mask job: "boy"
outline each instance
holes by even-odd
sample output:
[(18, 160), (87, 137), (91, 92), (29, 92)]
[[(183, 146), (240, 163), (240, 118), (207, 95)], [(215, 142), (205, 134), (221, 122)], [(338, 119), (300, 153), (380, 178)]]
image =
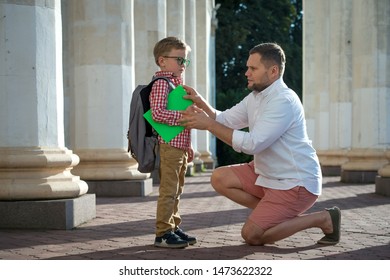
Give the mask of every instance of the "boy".
[[(187, 163), (192, 161), (193, 157), (193, 153), (191, 146), (190, 130), (186, 129), (178, 135), (167, 144), (159, 135), (158, 137), (160, 145), (160, 179), (159, 196), (157, 204), (156, 231), (156, 236), (154, 245), (158, 247), (177, 248), (183, 248), (196, 243), (196, 238), (189, 236), (180, 229), (181, 218), (179, 212), (179, 206), (180, 196), (183, 192), (185, 175), (187, 168)], [(188, 53), (191, 49), (186, 43), (175, 37), (168, 37), (159, 41), (154, 48), (155, 63), (159, 66), (160, 70), (155, 73), (155, 77), (162, 76), (167, 77), (172, 81), (175, 86), (182, 84), (182, 76), (186, 68), (190, 62), (187, 58)], [(154, 121), (171, 125), (179, 125), (178, 121), (182, 116), (179, 111), (167, 110), (167, 100), (169, 92), (169, 88), (167, 82), (160, 79), (155, 82), (150, 93), (150, 104)]]

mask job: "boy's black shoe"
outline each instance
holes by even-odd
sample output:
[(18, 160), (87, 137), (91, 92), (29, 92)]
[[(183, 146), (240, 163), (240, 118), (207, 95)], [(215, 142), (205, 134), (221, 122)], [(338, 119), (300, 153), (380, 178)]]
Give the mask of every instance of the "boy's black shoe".
[(178, 228), (173, 232), (183, 240), (187, 241), (189, 245), (193, 245), (197, 243), (197, 239), (194, 237), (190, 236), (183, 231), (182, 229)]
[(188, 246), (189, 244), (188, 242), (182, 239), (177, 235), (173, 232), (171, 231), (164, 234), (164, 235), (160, 237), (156, 237), (155, 240), (154, 244), (156, 247), (173, 248), (183, 248)]

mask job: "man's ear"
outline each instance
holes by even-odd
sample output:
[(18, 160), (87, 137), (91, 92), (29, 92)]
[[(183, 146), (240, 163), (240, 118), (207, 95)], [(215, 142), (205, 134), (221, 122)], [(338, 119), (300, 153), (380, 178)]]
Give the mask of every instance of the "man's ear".
[(271, 71), (273, 77), (279, 77), (280, 71), (279, 67), (277, 65), (273, 65)]

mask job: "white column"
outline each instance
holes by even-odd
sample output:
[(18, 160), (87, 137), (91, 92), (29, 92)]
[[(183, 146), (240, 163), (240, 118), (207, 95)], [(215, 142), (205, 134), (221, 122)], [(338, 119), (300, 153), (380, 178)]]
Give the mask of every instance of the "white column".
[(0, 101), (0, 200), (11, 200), (67, 198), (74, 198), (85, 194), (88, 188), (87, 184), (71, 174), (71, 169), (78, 164), (79, 158), (64, 146), (63, 113), (61, 14), (60, 1), (39, 1), (34, 4), (23, 5), (20, 1), (8, 1), (0, 3)]
[[(352, 34), (352, 4), (353, 0), (345, 0), (341, 1), (330, 1), (329, 21), (330, 19), (329, 46), (329, 99), (329, 117), (330, 127), (328, 136), (330, 149), (344, 151), (351, 147), (352, 135), (351, 129), (352, 125)], [(325, 135), (320, 136), (325, 137)]]
[[(123, 0), (119, 1), (107, 1), (103, 0), (95, 1), (80, 0), (63, 2), (65, 9), (67, 31), (65, 35), (67, 96), (69, 100), (69, 144), (81, 158), (80, 165), (73, 171), (86, 181), (96, 194), (103, 193), (107, 196), (107, 191), (98, 190), (104, 188), (125, 188), (137, 187), (146, 188), (142, 181), (148, 178), (150, 174), (141, 174), (136, 169), (136, 163), (127, 151), (127, 135), (131, 94), (134, 89), (134, 48), (133, 1)], [(151, 192), (151, 182), (147, 188), (146, 192)], [(128, 180), (140, 180), (129, 183)]]
[(381, 1), (378, 5), (378, 9), (380, 16), (377, 21), (378, 23), (378, 37), (379, 45), (378, 49), (379, 67), (381, 70), (380, 83), (382, 86), (379, 91), (381, 96), (379, 113), (380, 117), (378, 126), (380, 131), (379, 141), (385, 144), (387, 146), (385, 155), (388, 163), (378, 170), (378, 175), (375, 182), (376, 186), (375, 192), (383, 195), (390, 196), (390, 151), (389, 147), (390, 137), (390, 130), (389, 126), (390, 118), (390, 76), (389, 74), (390, 70), (389, 66), (390, 56), (390, 46), (383, 41), (386, 37), (387, 41), (390, 36), (390, 23), (388, 19), (390, 12), (390, 5), (385, 1)]
[(61, 5), (60, 0), (44, 1), (9, 1), (0, 1), (0, 161), (0, 228), (70, 229), (96, 217), (95, 195), (87, 194), (88, 185), (70, 172), (79, 162), (79, 158), (64, 146), (63, 103)]
[[(197, 39), (196, 43), (197, 53), (197, 83), (196, 87), (206, 100), (210, 101), (211, 96), (210, 93), (210, 67), (211, 59), (210, 61), (211, 21), (213, 14), (214, 2), (211, 0), (201, 0), (196, 2), (196, 16), (197, 20), (196, 24), (197, 26), (196, 35)], [(197, 136), (198, 151), (201, 154), (200, 158), (205, 166), (214, 166), (214, 161), (209, 149), (210, 145), (210, 141), (209, 132), (203, 131), (198, 131)]]
[(303, 0), (305, 14), (303, 24), (304, 49), (303, 70), (303, 79), (304, 83), (303, 94), (303, 102), (305, 109), (308, 131), (309, 136), (317, 150), (327, 150), (329, 145), (327, 137), (321, 137), (329, 134), (329, 114), (328, 110), (329, 90), (328, 74), (329, 70), (329, 2), (319, 0), (307, 1)]
[(318, 153), (323, 170), (325, 175), (335, 175), (342, 169), (342, 181), (356, 181), (367, 180), (372, 182), (378, 169), (387, 161), (384, 155), (384, 150), (389, 142), (389, 134), (388, 123), (389, 118), (388, 101), (388, 81), (386, 67), (388, 52), (384, 38), (389, 37), (388, 24), (388, 5), (383, 1), (361, 1), (343, 0), (341, 1), (304, 1), (304, 102), (309, 134)]
[(167, 21), (167, 36), (172, 36), (180, 38), (184, 40), (185, 38), (186, 21), (189, 17), (186, 17), (185, 8), (185, 1), (181, 0), (165, 0), (167, 1), (166, 5)]
[[(159, 69), (155, 62), (153, 52), (154, 47), (157, 42), (167, 36), (167, 27), (168, 23), (167, 16), (167, 2), (172, 0), (134, 0), (134, 44), (135, 64), (136, 70), (134, 74), (135, 76), (135, 84), (146, 84), (150, 82), (153, 76)], [(152, 174), (153, 183), (158, 184), (159, 182), (159, 172), (157, 168)], [(174, 22), (172, 18), (168, 25), (178, 32), (182, 32), (182, 27), (173, 27)], [(175, 17), (179, 17), (179, 24), (181, 24), (183, 20), (179, 15), (179, 11), (175, 9), (174, 14)], [(172, 7), (173, 3), (169, 3), (169, 6)]]
[[(198, 64), (197, 55), (198, 51), (197, 46), (197, 34), (196, 32), (197, 28), (196, 5), (196, 0), (185, 0), (185, 35), (184, 40), (192, 49), (189, 55), (191, 61), (190, 66), (186, 69), (185, 76), (185, 84), (190, 85), (188, 86), (196, 87), (197, 83), (197, 70)], [(196, 143), (196, 141), (192, 143)]]
[[(209, 57), (210, 61), (209, 65), (210, 69), (210, 81), (209, 85), (210, 89), (210, 95), (209, 101), (212, 106), (216, 109), (216, 30), (218, 27), (218, 21), (217, 12), (221, 4), (215, 5), (215, 0), (212, 0), (212, 6), (211, 27), (210, 50)], [(211, 133), (209, 133), (210, 144), (209, 146), (210, 152), (214, 161), (212, 166), (207, 166), (213, 170), (217, 161), (216, 150), (217, 149), (216, 144), (217, 138)]]
[(136, 71), (135, 74), (135, 84), (145, 84), (149, 82), (154, 74), (159, 69), (154, 61), (153, 50), (156, 43), (160, 40), (167, 36), (167, 17), (166, 13), (167, 5), (166, 0), (134, 0), (134, 46)]
[[(189, 55), (191, 62), (189, 67), (187, 67), (185, 74), (185, 84), (197, 88), (197, 70), (198, 64), (197, 55), (198, 51), (197, 46), (197, 32), (196, 34), (197, 27), (196, 4), (196, 0), (185, 0), (185, 41), (192, 49)], [(200, 158), (201, 155), (198, 150), (198, 130), (193, 129), (191, 132), (191, 136), (192, 146), (194, 150), (194, 157), (193, 164), (188, 165), (190, 167), (194, 166), (194, 171), (199, 172), (202, 168), (203, 162)]]
[(387, 43), (390, 33), (388, 16), (389, 6), (386, 0), (357, 0), (353, 2), (352, 43), (352, 67), (353, 71), (352, 82), (352, 97), (353, 101), (352, 114), (352, 149), (347, 155), (349, 161), (342, 165), (342, 181), (351, 182), (374, 182), (378, 170), (387, 163), (385, 152), (390, 142), (390, 131), (389, 124), (390, 120), (389, 83), (388, 73), (389, 47)]
[(347, 42), (348, 28), (350, 24), (348, 20), (348, 8), (347, 1), (304, 1), (304, 8), (305, 14), (303, 24), (304, 50), (304, 64), (303, 79), (304, 83), (303, 94), (303, 102), (307, 119), (308, 133), (317, 151), (324, 175), (340, 175), (341, 166), (346, 160), (345, 155), (350, 144), (350, 116), (346, 115), (352, 110), (347, 110), (350, 103), (343, 95), (349, 95), (345, 91), (349, 81), (348, 72), (348, 55)]
[(325, 175), (340, 175), (341, 169), (341, 165), (347, 161), (346, 154), (351, 146), (352, 108), (352, 94), (351, 90), (352, 70), (352, 45), (351, 41), (352, 33), (352, 14), (351, 4), (352, 0), (346, 0), (342, 1), (333, 1), (329, 2), (329, 37), (327, 38), (329, 42), (329, 67), (328, 71), (329, 79), (328, 78), (329, 85), (328, 122), (328, 133), (321, 132), (320, 138), (327, 139), (328, 143), (326, 149), (322, 149), (318, 152), (324, 176)]

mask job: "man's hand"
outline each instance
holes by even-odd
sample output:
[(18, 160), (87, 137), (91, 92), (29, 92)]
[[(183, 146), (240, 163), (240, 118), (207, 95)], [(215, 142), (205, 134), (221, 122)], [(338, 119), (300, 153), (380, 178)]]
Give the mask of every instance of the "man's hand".
[(185, 99), (189, 99), (193, 101), (195, 105), (196, 105), (201, 108), (202, 108), (202, 104), (203, 106), (206, 102), (202, 96), (193, 88), (185, 85), (182, 85), (185, 90), (187, 93), (188, 94), (184, 96)]
[(185, 85), (183, 85), (183, 89), (184, 88), (188, 94), (183, 96), (184, 99), (189, 99), (193, 101), (197, 108), (199, 108), (203, 110), (210, 118), (215, 119), (216, 117), (216, 113), (214, 108), (193, 88)]
[(189, 129), (207, 130), (213, 134), (222, 141), (231, 146), (232, 144), (233, 134), (234, 130), (216, 121), (217, 113), (215, 109), (199, 94), (196, 91), (196, 90), (188, 86), (183, 85), (183, 86), (187, 93), (184, 98), (193, 100), (194, 104), (188, 107), (185, 111), (181, 111), (182, 117), (179, 121), (181, 125)]
[(179, 121), (180, 124), (185, 127), (189, 129), (193, 128), (203, 130), (207, 130), (210, 123), (211, 122), (215, 120), (210, 119), (208, 115), (201, 109), (195, 105), (190, 105), (186, 110), (181, 112), (182, 113), (182, 117)]

